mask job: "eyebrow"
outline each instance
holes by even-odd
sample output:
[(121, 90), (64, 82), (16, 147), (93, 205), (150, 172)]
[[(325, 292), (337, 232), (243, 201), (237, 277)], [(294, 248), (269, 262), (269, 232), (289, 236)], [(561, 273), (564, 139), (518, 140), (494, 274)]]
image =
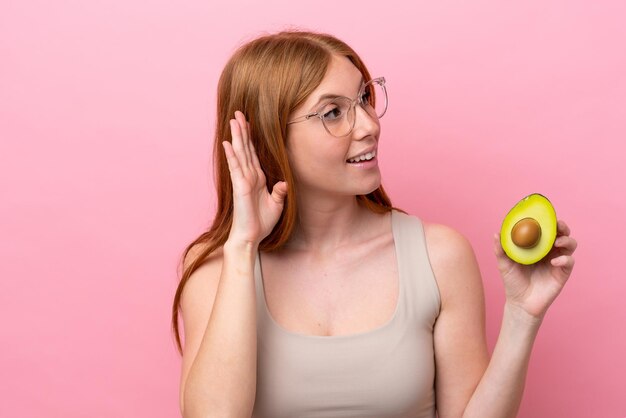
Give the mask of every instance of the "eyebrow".
[[(327, 93), (320, 96), (315, 104), (311, 106), (311, 111), (314, 112), (319, 104), (323, 101), (327, 99), (333, 99), (339, 97), (345, 97), (345, 96), (337, 94), (331, 93)], [(363, 86), (364, 82), (364, 78), (362, 74), (359, 86), (359, 91), (362, 86)]]

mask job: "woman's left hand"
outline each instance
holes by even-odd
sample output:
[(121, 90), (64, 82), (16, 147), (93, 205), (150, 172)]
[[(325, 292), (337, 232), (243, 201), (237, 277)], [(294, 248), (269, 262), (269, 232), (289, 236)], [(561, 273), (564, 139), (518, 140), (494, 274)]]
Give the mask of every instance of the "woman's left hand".
[(570, 235), (570, 230), (566, 223), (560, 220), (557, 223), (557, 238), (551, 251), (540, 261), (531, 265), (522, 265), (511, 260), (501, 247), (499, 234), (494, 234), (494, 251), (497, 258), (498, 268), (503, 279), (504, 283), (507, 303), (519, 308), (532, 317), (542, 320), (547, 310), (562, 290), (571, 274), (575, 261), (572, 255), (577, 247), (577, 242)]

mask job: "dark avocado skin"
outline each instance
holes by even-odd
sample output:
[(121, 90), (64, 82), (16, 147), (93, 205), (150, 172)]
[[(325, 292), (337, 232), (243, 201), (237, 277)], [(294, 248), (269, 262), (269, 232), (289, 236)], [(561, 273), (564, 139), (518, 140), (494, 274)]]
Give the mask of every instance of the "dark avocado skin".
[[(550, 251), (554, 244), (557, 233), (557, 219), (555, 210), (550, 200), (543, 195), (538, 193), (533, 193), (520, 200), (507, 214), (503, 220), (500, 233), (500, 240), (502, 247), (509, 258), (520, 264), (528, 265), (535, 264), (546, 256)], [(513, 228), (517, 222), (525, 218), (530, 218), (537, 221), (541, 229), (541, 235), (538, 242), (532, 248), (523, 248), (515, 245), (511, 236)]]

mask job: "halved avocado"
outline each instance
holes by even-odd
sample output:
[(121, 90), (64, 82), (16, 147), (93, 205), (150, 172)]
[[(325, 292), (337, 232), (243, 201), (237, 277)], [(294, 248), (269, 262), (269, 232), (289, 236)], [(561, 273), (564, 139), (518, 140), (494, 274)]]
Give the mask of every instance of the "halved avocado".
[(526, 265), (534, 264), (544, 258), (550, 251), (555, 241), (557, 233), (557, 220), (555, 210), (551, 203), (544, 195), (534, 193), (520, 200), (508, 213), (503, 221), (500, 233), (500, 242), (507, 256), (515, 262)]

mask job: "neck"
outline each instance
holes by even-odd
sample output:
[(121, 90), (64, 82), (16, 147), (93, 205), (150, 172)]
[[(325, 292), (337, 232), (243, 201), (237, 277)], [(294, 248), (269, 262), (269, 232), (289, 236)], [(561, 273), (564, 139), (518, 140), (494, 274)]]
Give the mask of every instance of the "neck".
[(371, 220), (374, 214), (366, 208), (360, 206), (355, 196), (348, 196), (344, 198), (322, 199), (318, 198), (298, 199), (298, 222), (287, 246), (298, 249), (319, 252), (331, 252), (339, 247), (363, 240), (370, 231), (366, 226), (371, 224)]

